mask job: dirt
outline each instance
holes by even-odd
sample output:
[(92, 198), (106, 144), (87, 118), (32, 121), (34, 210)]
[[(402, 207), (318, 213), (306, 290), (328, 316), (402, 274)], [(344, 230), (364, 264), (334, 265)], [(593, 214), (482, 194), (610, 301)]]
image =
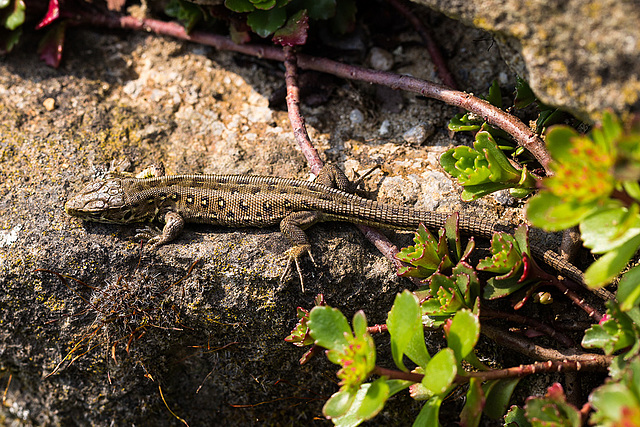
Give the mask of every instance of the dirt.
[[(67, 34), (63, 64), (55, 71), (39, 61), (35, 52), (40, 35), (27, 32), (21, 46), (0, 64), (0, 349), (0, 388), (6, 389), (0, 420), (12, 425), (181, 425), (169, 410), (193, 425), (301, 424), (320, 419), (323, 402), (337, 390), (336, 368), (321, 355), (302, 367), (297, 362), (304, 351), (282, 341), (295, 324), (296, 306), (311, 308), (315, 294), (322, 292), (330, 305), (340, 308), (348, 317), (363, 308), (371, 324), (383, 322), (397, 292), (413, 285), (396, 275), (392, 265), (350, 224), (321, 224), (308, 230), (317, 266), (305, 261), (306, 294), (293, 274), (280, 284), (288, 244), (276, 229), (229, 229), (190, 226), (176, 241), (141, 257), (134, 227), (83, 223), (64, 214), (63, 202), (113, 160), (128, 160), (131, 171), (140, 171), (153, 162), (163, 161), (169, 173), (247, 173), (309, 179), (308, 168), (294, 140), (286, 112), (270, 108), (268, 97), (284, 85), (283, 65), (144, 33), (73, 28)], [(448, 134), (446, 123), (458, 110), (435, 101), (338, 79), (324, 89), (331, 95), (316, 106), (302, 105), (310, 136), (322, 159), (342, 166), (351, 177), (379, 163), (383, 171), (366, 182), (369, 190), (381, 200), (443, 211), (461, 210), (508, 220), (518, 216), (517, 206), (499, 204), (491, 197), (463, 205), (458, 189), (438, 165), (438, 156), (452, 145), (470, 142), (469, 136)], [(508, 94), (515, 82), (484, 33), (422, 10), (421, 14), (430, 22), (461, 89), (482, 94), (496, 78)], [(392, 53), (393, 71), (437, 81), (437, 73), (416, 33), (397, 16), (386, 30), (365, 20), (350, 39), (331, 39), (338, 48), (317, 43), (316, 54), (365, 65), (373, 46)], [(404, 394), (393, 398), (376, 420), (381, 424), (406, 424), (413, 421), (421, 405)], [(428, 135), (420, 145), (407, 144), (402, 135), (420, 125)], [(385, 337), (379, 338), (380, 362), (393, 367)], [(388, 233), (396, 245), (408, 244), (411, 234)], [(64, 283), (55, 275), (35, 269), (47, 269), (81, 280)], [(462, 401), (458, 398), (448, 406), (455, 413)], [(437, 332), (430, 337), (437, 346), (442, 337)], [(109, 309), (121, 317), (109, 321)]]

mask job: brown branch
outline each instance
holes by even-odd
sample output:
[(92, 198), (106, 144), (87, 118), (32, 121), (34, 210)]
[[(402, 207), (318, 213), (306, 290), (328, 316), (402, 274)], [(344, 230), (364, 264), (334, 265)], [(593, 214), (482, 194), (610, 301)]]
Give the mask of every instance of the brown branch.
[(507, 313), (494, 310), (484, 307), (481, 308), (481, 317), (500, 318), (526, 325), (533, 329), (545, 334), (555, 339), (565, 347), (573, 348), (577, 346), (572, 339), (566, 335), (554, 329), (550, 326), (531, 318), (513, 313)]
[(567, 287), (563, 282), (554, 277), (555, 280), (551, 281), (551, 282), (555, 287), (572, 301), (576, 305), (588, 314), (592, 318), (598, 323), (602, 318), (602, 314), (597, 310), (587, 303), (586, 303), (584, 299), (579, 296), (573, 291)]
[(537, 360), (552, 361), (571, 361), (580, 362), (584, 366), (588, 366), (594, 370), (606, 370), (612, 361), (612, 356), (606, 356), (592, 353), (574, 352), (563, 352), (556, 350), (542, 347), (517, 337), (493, 326), (483, 324), (480, 331), (486, 336), (500, 345), (513, 349), (522, 354)]
[[(512, 136), (517, 143), (530, 151), (550, 175), (549, 165), (550, 157), (541, 138), (520, 120), (485, 101), (467, 93), (450, 89), (444, 86), (409, 76), (363, 68), (342, 63), (325, 58), (321, 58), (305, 55), (298, 55), (298, 67), (328, 73), (347, 79), (373, 83), (420, 94), (424, 96), (442, 101), (450, 105), (462, 108), (479, 116), (489, 123), (504, 130)], [(239, 45), (232, 42), (229, 38), (199, 31), (187, 34), (183, 27), (176, 23), (147, 19), (140, 20), (130, 16), (104, 15), (90, 15), (86, 14), (72, 17), (75, 24), (91, 24), (114, 28), (121, 28), (153, 32), (207, 45), (223, 50), (228, 50), (270, 60), (285, 61), (284, 52), (276, 47), (249, 44)]]
[(299, 103), (300, 98), (299, 94), (297, 66), (297, 60), (294, 46), (284, 46), (283, 50), (285, 55), (284, 66), (285, 64), (285, 79), (287, 91), (286, 100), (289, 119), (297, 142), (310, 167), (311, 173), (317, 176), (322, 168), (323, 163), (319, 156), (308, 135), (303, 117), (300, 112)]
[(439, 76), (443, 84), (453, 89), (457, 89), (458, 87), (453, 76), (450, 72), (430, 29), (424, 25), (422, 21), (409, 6), (404, 0), (387, 0), (393, 7), (407, 19), (421, 37)]

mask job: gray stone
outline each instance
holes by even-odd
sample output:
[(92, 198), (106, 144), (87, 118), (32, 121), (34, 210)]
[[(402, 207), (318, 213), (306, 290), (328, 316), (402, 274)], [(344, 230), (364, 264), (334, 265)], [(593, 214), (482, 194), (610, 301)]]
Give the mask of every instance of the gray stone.
[(528, 81), (535, 94), (545, 103), (557, 106), (583, 118), (597, 119), (605, 109), (612, 109), (618, 112), (638, 111), (640, 90), (640, 4), (633, 0), (565, 0), (545, 1), (540, 0), (524, 2), (515, 0), (412, 0), (439, 11), (470, 26), (481, 28), (492, 34), (499, 47), (504, 58), (513, 71)]

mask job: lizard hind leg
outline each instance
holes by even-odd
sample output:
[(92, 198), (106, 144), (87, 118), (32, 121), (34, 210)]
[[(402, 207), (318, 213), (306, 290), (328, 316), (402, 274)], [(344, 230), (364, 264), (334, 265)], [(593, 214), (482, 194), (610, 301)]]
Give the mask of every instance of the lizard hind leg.
[(308, 254), (313, 264), (316, 265), (310, 250), (311, 246), (304, 230), (317, 222), (322, 220), (322, 213), (315, 211), (299, 211), (290, 214), (283, 219), (280, 224), (281, 232), (292, 242), (293, 246), (285, 252), (288, 257), (288, 263), (281, 277), (281, 282), (291, 269), (293, 263), (295, 263), (298, 272), (303, 294), (304, 292), (304, 286), (302, 270), (299, 263), (300, 258), (305, 254)]
[(316, 178), (315, 182), (326, 186), (350, 193), (359, 193), (358, 188), (362, 183), (371, 173), (380, 168), (380, 165), (376, 165), (363, 174), (364, 175), (358, 177), (356, 181), (350, 181), (343, 171), (334, 165), (330, 164), (326, 164), (321, 170)]

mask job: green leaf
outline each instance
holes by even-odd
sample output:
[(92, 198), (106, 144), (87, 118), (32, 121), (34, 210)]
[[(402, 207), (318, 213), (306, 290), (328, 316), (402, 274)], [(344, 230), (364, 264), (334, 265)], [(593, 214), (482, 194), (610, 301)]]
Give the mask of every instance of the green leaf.
[(514, 103), (515, 108), (520, 109), (524, 108), (537, 100), (533, 92), (526, 81), (518, 76), (516, 76), (516, 93)]
[(621, 272), (626, 266), (629, 261), (640, 245), (640, 234), (611, 251), (607, 253), (594, 262), (585, 272), (585, 283), (590, 287), (594, 288), (601, 287), (607, 284)]
[(493, 80), (491, 87), (490, 86), (488, 95), (485, 99), (490, 103), (498, 108), (502, 108), (502, 97), (500, 88), (497, 80)]
[(366, 317), (363, 311), (359, 310), (354, 314), (353, 323), (353, 331), (355, 336), (364, 336), (367, 332), (367, 322)]
[(514, 405), (510, 408), (508, 413), (504, 416), (504, 427), (532, 427), (531, 423), (527, 420), (524, 409)]
[(316, 20), (325, 20), (335, 16), (336, 10), (336, 0), (314, 0), (306, 3), (305, 2), (305, 6), (308, 10), (310, 18)]
[(323, 414), (330, 419), (338, 418), (346, 414), (354, 402), (357, 390), (348, 389), (346, 390), (341, 390), (333, 394), (327, 401), (323, 407)]
[(13, 31), (24, 23), (26, 6), (24, 0), (15, 0), (13, 11), (6, 17), (4, 25), (7, 30)]
[(442, 403), (442, 398), (439, 396), (434, 396), (425, 403), (415, 420), (412, 427), (438, 426), (439, 424), (438, 418), (439, 412), (440, 407)]
[(404, 364), (402, 359), (405, 351), (412, 341), (414, 335), (422, 331), (421, 315), (419, 303), (415, 295), (406, 290), (396, 296), (393, 306), (388, 315), (387, 321), (387, 325), (391, 340), (392, 355), (397, 366), (404, 371), (408, 371)]
[(478, 317), (469, 310), (464, 309), (456, 313), (448, 330), (447, 337), (448, 346), (453, 350), (456, 360), (460, 363), (474, 348), (479, 336), (480, 330), (480, 325)]
[(229, 9), (235, 12), (240, 13), (251, 12), (255, 10), (254, 5), (248, 0), (225, 0), (225, 6)]
[(630, 310), (637, 305), (640, 300), (640, 266), (636, 266), (624, 274), (619, 283), (616, 295), (618, 301), (619, 301), (621, 310), (626, 311)]
[(256, 9), (265, 10), (269, 10), (275, 7), (276, 5), (276, 0), (261, 0), (263, 1), (258, 1), (252, 2), (254, 6)]
[(593, 253), (604, 253), (620, 246), (624, 243), (640, 234), (640, 210), (637, 204), (633, 203), (629, 208), (624, 207), (606, 208), (599, 209), (587, 217), (583, 219), (580, 225), (581, 237), (586, 247), (591, 249)]
[(529, 200), (526, 207), (526, 216), (533, 225), (548, 231), (559, 231), (576, 225), (593, 211), (596, 205), (592, 204), (585, 204), (575, 201), (564, 201), (559, 197), (549, 192), (543, 191)]
[(580, 412), (574, 407), (567, 402), (561, 385), (557, 383), (548, 388), (547, 394), (543, 397), (532, 397), (528, 398), (525, 406), (526, 417), (531, 421), (534, 426), (582, 427), (582, 424)]
[(261, 37), (265, 38), (272, 34), (286, 22), (286, 10), (283, 8), (275, 8), (271, 10), (256, 10), (250, 13), (247, 17), (247, 24), (251, 27), (253, 31)]
[(489, 381), (482, 386), (485, 392), (486, 400), (484, 410), (484, 414), (493, 419), (498, 419), (504, 415), (511, 399), (511, 396), (520, 379), (518, 378), (507, 378), (509, 379), (504, 379)]
[(460, 425), (464, 427), (476, 427), (479, 425), (485, 400), (483, 390), (481, 386), (482, 381), (476, 378), (471, 378), (469, 382), (469, 387), (467, 391), (465, 404), (460, 414)]
[(370, 384), (370, 385), (357, 411), (357, 416), (363, 420), (368, 420), (376, 416), (383, 408), (390, 394), (390, 389), (385, 378), (380, 378)]
[(310, 335), (314, 339), (316, 344), (327, 349), (334, 350), (340, 352), (349, 344), (344, 334), (351, 334), (351, 329), (345, 316), (337, 309), (326, 306), (316, 306), (311, 310), (308, 325)]
[(10, 2), (10, 0), (0, 0), (0, 9), (4, 8), (8, 6)]
[(451, 119), (448, 125), (448, 129), (455, 132), (468, 131), (476, 131), (480, 129), (483, 122), (481, 119), (477, 119), (473, 120), (469, 118), (469, 113), (458, 113)]
[(627, 347), (638, 344), (638, 330), (635, 321), (628, 315), (634, 311), (624, 312), (620, 311), (618, 306), (611, 301), (608, 305), (607, 317), (602, 320), (599, 324), (594, 324), (586, 331), (582, 341), (582, 346), (586, 348), (600, 348), (608, 355)]
[(309, 26), (308, 21), (309, 20), (306, 9), (303, 9), (291, 16), (283, 27), (277, 30), (274, 34), (273, 40), (274, 42), (284, 46), (290, 46), (303, 45), (306, 43), (308, 30)]
[(445, 393), (456, 377), (457, 371), (456, 357), (453, 350), (449, 348), (444, 348), (433, 356), (425, 368), (424, 377), (421, 384), (434, 394), (437, 395)]

